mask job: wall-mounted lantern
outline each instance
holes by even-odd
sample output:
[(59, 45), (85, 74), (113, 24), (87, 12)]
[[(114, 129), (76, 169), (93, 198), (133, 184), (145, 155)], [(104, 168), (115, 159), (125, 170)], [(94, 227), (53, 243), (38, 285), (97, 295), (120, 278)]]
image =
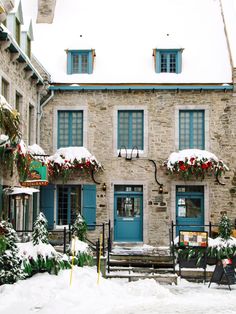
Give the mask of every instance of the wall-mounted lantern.
[[(118, 157), (122, 157), (122, 154), (121, 153), (123, 148), (125, 151), (125, 159), (129, 161), (130, 161), (134, 158), (140, 158), (139, 157), (139, 150), (137, 146), (133, 146), (131, 150), (130, 156), (128, 156), (128, 151), (125, 145), (122, 145), (119, 150), (119, 152)], [(133, 153), (136, 149), (136, 156), (134, 157), (133, 154)]]

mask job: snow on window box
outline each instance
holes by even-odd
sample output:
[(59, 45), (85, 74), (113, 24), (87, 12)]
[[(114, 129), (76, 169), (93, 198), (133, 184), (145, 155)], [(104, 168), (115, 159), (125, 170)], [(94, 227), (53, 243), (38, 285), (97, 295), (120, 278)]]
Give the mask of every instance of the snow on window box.
[(68, 147), (64, 148), (61, 148), (57, 150), (55, 154), (47, 158), (47, 163), (49, 176), (55, 178), (62, 178), (65, 182), (71, 175), (79, 172), (81, 175), (91, 173), (91, 171), (97, 171), (102, 168), (100, 163), (97, 160), (86, 148), (82, 147)]
[(213, 174), (217, 178), (223, 174), (224, 172), (229, 170), (225, 163), (217, 158), (213, 153), (204, 150), (194, 149), (185, 149), (187, 150), (182, 150), (178, 152), (174, 152), (170, 154), (169, 158), (163, 163), (169, 173), (178, 175), (184, 179), (188, 179), (194, 177), (198, 179), (204, 179), (205, 175), (209, 174)]

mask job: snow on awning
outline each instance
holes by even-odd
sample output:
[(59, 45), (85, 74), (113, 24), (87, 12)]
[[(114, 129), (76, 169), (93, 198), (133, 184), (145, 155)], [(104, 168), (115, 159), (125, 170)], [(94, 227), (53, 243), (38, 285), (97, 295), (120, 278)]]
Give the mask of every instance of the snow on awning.
[(195, 149), (186, 149), (178, 152), (174, 152), (169, 155), (167, 162), (167, 168), (172, 169), (176, 163), (177, 162), (181, 161), (185, 162), (190, 165), (194, 163), (192, 162), (197, 159), (197, 160), (208, 161), (215, 161), (216, 163), (221, 162), (225, 168), (225, 170), (229, 170), (227, 166), (223, 163), (223, 161), (218, 159), (215, 154), (212, 153), (205, 150)]
[(48, 169), (48, 173), (50, 177), (61, 178), (65, 181), (72, 175), (76, 173), (82, 175), (92, 175), (93, 178), (93, 173), (103, 168), (102, 166), (92, 154), (84, 147), (67, 147), (65, 148), (61, 148), (57, 150), (55, 154), (51, 156), (46, 159)]
[(182, 178), (187, 179), (191, 177), (194, 177), (202, 179), (204, 178), (205, 174), (214, 174), (216, 178), (219, 183), (218, 177), (222, 175), (224, 172), (229, 170), (225, 163), (221, 160), (214, 154), (210, 152), (204, 150), (194, 149), (185, 149), (187, 150), (182, 150), (178, 152), (173, 152), (164, 163), (164, 165), (167, 169), (170, 174), (176, 174), (182, 176)]
[(4, 193), (7, 195), (18, 195), (22, 194), (33, 195), (31, 194), (36, 193), (41, 192), (38, 189), (25, 187), (9, 187), (11, 188), (6, 188), (4, 189)]
[(94, 156), (84, 147), (68, 147), (64, 148), (61, 148), (57, 150), (55, 154), (47, 158), (47, 160), (58, 164), (68, 164), (72, 163), (76, 161), (80, 163), (88, 162), (88, 161), (99, 166), (101, 166), (100, 164)]

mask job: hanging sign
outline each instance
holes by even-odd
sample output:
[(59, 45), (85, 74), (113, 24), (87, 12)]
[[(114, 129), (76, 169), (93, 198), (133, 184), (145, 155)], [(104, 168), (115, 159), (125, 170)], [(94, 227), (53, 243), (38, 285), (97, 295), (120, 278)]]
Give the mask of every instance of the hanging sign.
[(207, 247), (208, 245), (208, 233), (204, 231), (181, 231), (183, 230), (179, 231), (179, 246), (182, 247), (188, 246), (195, 247)]
[(33, 160), (30, 164), (29, 171), (28, 171), (26, 179), (23, 181), (21, 183), (22, 186), (28, 186), (26, 187), (33, 186), (41, 186), (48, 185), (47, 170), (47, 166), (41, 162), (40, 161)]

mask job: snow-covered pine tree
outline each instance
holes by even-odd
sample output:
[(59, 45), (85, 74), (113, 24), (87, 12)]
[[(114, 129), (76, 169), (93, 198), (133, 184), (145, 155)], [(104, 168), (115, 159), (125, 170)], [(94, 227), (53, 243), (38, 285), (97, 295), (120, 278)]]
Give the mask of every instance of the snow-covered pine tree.
[(77, 216), (75, 221), (73, 225), (71, 231), (72, 231), (72, 235), (78, 237), (79, 240), (81, 241), (85, 241), (86, 234), (87, 230), (87, 226), (84, 220), (80, 214), (80, 212)]
[(18, 251), (19, 251), (17, 246), (16, 243), (18, 239), (16, 232), (13, 228), (11, 224), (5, 221), (1, 221), (0, 224), (0, 228), (2, 231), (5, 243), (5, 250), (3, 250), (0, 254), (0, 285), (5, 284), (11, 284), (15, 282), (20, 279), (24, 279), (24, 274), (21, 266), (22, 262), (19, 256), (18, 255)]
[(35, 222), (34, 221), (33, 233), (32, 238), (33, 236), (33, 244), (36, 245), (41, 243), (39, 242), (49, 244), (48, 235), (47, 224), (48, 224), (47, 220), (45, 216), (42, 212), (40, 212)]
[(229, 239), (231, 235), (232, 225), (230, 221), (230, 220), (225, 212), (223, 212), (219, 224), (219, 235), (222, 239), (227, 240)]

